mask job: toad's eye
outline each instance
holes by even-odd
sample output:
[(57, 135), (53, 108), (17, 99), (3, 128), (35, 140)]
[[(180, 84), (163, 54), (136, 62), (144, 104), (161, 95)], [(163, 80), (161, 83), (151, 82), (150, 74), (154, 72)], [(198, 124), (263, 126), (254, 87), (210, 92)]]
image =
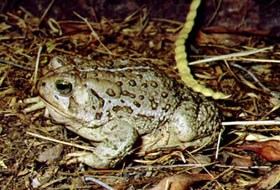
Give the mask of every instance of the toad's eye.
[(69, 81), (63, 80), (57, 80), (55, 83), (56, 88), (59, 92), (59, 93), (63, 95), (67, 95), (72, 92), (73, 87), (71, 83)]

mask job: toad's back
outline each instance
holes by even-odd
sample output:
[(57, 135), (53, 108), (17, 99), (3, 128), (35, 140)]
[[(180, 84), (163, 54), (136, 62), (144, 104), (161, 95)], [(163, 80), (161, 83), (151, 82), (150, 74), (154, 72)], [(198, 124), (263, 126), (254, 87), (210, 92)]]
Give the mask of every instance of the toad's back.
[(171, 115), (182, 100), (182, 98), (189, 101), (194, 101), (188, 89), (184, 88), (185, 92), (183, 94), (181, 87), (184, 86), (177, 83), (177, 82), (168, 77), (154, 65), (148, 62), (141, 62), (125, 60), (104, 61), (100, 62), (98, 61), (90, 62), (89, 64), (79, 63), (79, 60), (75, 60), (79, 74), (83, 81), (87, 81), (87, 85), (91, 90), (91, 92), (94, 97), (98, 97), (99, 106), (95, 107), (97, 119), (106, 120), (107, 115), (125, 118), (128, 120), (134, 120), (139, 127), (143, 129), (143, 133), (147, 132), (147, 129), (152, 129), (156, 126), (166, 122)]

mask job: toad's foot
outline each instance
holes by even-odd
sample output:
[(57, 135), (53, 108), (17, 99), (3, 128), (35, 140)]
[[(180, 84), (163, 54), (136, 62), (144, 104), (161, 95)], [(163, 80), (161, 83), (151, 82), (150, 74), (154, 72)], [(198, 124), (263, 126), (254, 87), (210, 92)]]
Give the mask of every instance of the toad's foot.
[[(128, 154), (132, 149), (134, 144), (138, 138), (138, 134), (134, 127), (129, 123), (120, 119), (116, 119), (111, 121), (106, 124), (101, 128), (85, 128), (87, 127), (80, 128), (79, 132), (84, 135), (85, 138), (87, 133), (93, 133), (97, 135), (103, 137), (101, 138), (99, 137), (100, 142), (93, 142), (97, 146), (93, 152), (76, 152), (68, 154), (69, 159), (67, 163), (68, 164), (80, 162), (94, 168), (112, 168)], [(93, 140), (98, 138), (97, 136)]]
[(28, 105), (27, 106), (23, 111), (24, 113), (28, 113), (34, 111), (45, 108), (46, 107), (44, 102), (42, 101), (41, 100), (39, 96), (34, 97), (28, 98), (27, 98), (22, 101), (21, 99), (19, 103), (22, 104)]
[(104, 168), (104, 169), (116, 164), (116, 160), (112, 159), (113, 160), (109, 159), (100, 158), (99, 156), (92, 152), (85, 152), (80, 151), (76, 152), (75, 152), (67, 154), (66, 159), (67, 160), (66, 163), (67, 165), (71, 164), (82, 163), (94, 168), (98, 168), (100, 169)]

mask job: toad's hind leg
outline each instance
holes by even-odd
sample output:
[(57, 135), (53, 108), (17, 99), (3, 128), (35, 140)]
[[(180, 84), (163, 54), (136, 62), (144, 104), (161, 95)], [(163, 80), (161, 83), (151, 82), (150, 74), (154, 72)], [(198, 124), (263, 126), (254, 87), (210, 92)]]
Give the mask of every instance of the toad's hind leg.
[(138, 134), (133, 126), (127, 122), (119, 119), (113, 120), (106, 124), (103, 129), (100, 135), (104, 135), (104, 139), (99, 143), (97, 143), (96, 149), (92, 152), (77, 152), (71, 153), (67, 155), (70, 160), (68, 160), (67, 164), (81, 162), (85, 164), (94, 168), (112, 168), (127, 155), (132, 148), (138, 137)]
[(175, 111), (170, 121), (169, 126), (170, 133), (171, 135), (169, 145), (175, 144), (173, 145), (180, 144), (186, 142), (192, 141), (197, 135), (197, 105), (193, 102), (182, 102), (182, 103)]
[(196, 143), (189, 142), (200, 139), (204, 142), (207, 138), (204, 137), (212, 136), (211, 134), (215, 133), (216, 129), (220, 126), (220, 119), (218, 109), (214, 106), (213, 102), (206, 100), (203, 96), (203, 98), (196, 97), (196, 101), (183, 101), (181, 105), (175, 111), (170, 122), (170, 129), (174, 135), (171, 139), (175, 139), (182, 144), (192, 144), (194, 147)]

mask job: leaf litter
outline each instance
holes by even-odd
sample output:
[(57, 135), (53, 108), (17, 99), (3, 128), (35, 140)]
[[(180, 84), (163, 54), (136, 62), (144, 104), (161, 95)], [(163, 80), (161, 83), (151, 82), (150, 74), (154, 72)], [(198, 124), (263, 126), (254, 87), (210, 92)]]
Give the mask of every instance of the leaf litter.
[[(115, 20), (103, 18), (100, 22), (92, 22), (83, 18), (76, 12), (77, 20), (68, 20), (40, 19), (33, 16), (22, 7), (15, 12), (0, 15), (1, 25), (0, 46), (1, 50), (0, 71), (1, 84), (0, 89), (1, 102), (0, 119), (1, 138), (0, 173), (0, 189), (15, 189), (40, 188), (61, 189), (65, 188), (74, 189), (143, 189), (160, 188), (170, 189), (179, 184), (177, 188), (186, 189), (191, 187), (195, 189), (234, 189), (247, 188), (264, 189), (279, 188), (279, 167), (275, 159), (265, 159), (273, 153), (279, 158), (278, 142), (272, 138), (279, 135), (279, 110), (280, 74), (279, 70), (280, 48), (276, 41), (272, 50), (263, 38), (254, 38), (254, 47), (245, 47), (244, 42), (249, 41), (247, 36), (231, 37), (232, 43), (218, 44), (228, 36), (208, 33), (212, 41), (207, 41), (199, 34), (189, 54), (191, 61), (202, 60), (208, 56), (215, 59), (205, 63), (192, 66), (193, 72), (198, 80), (215, 90), (219, 90), (232, 95), (229, 99), (216, 101), (224, 117), (225, 130), (221, 137), (218, 153), (215, 142), (212, 146), (199, 149), (182, 150), (178, 148), (174, 149), (158, 150), (142, 155), (131, 154), (120, 166), (111, 170), (97, 170), (78, 165), (65, 165), (64, 158), (66, 154), (78, 149), (77, 144), (81, 147), (91, 147), (90, 143), (78, 136), (68, 131), (62, 126), (54, 124), (48, 119), (44, 117), (44, 111), (38, 108), (24, 113), (25, 104), (23, 100), (37, 95), (36, 82), (41, 75), (41, 69), (53, 56), (60, 54), (79, 55), (102, 60), (102, 57), (118, 57), (142, 60), (151, 60), (172, 77), (176, 77), (173, 44), (181, 23), (162, 19), (142, 19), (148, 18), (147, 11), (143, 8), (121, 20)], [(264, 49), (268, 50), (255, 54), (247, 55), (243, 57), (231, 57), (220, 59), (221, 55), (246, 52), (250, 49)], [(255, 134), (267, 137), (267, 141), (255, 139), (249, 146), (246, 138)], [(58, 154), (52, 153), (60, 142), (68, 142), (63, 146), (59, 146)], [(57, 141), (47, 140), (39, 135), (56, 139)], [(237, 42), (241, 37), (243, 46)]]

